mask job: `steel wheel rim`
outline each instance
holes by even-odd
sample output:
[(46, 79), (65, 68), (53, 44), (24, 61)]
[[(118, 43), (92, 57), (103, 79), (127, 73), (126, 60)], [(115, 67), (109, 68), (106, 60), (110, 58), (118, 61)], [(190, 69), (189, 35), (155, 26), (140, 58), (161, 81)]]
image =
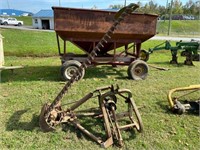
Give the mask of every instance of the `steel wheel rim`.
[(147, 73), (147, 68), (143, 65), (142, 64), (138, 64), (134, 69), (135, 70), (133, 70), (135, 75), (139, 76), (143, 76), (145, 73), (146, 71)]
[(77, 71), (77, 67), (75, 66), (71, 66), (67, 68), (66, 67), (65, 74), (65, 75), (68, 79), (72, 77), (75, 71), (76, 72)]

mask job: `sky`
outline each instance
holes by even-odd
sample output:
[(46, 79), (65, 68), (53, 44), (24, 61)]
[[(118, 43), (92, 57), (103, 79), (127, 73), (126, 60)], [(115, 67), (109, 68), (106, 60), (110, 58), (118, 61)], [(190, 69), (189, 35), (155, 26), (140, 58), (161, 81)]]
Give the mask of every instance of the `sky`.
[[(105, 9), (109, 7), (111, 5), (119, 4), (124, 5), (125, 1), (125, 0), (0, 0), (0, 9), (9, 9), (7, 8), (21, 10), (36, 13), (42, 9), (51, 9), (52, 6), (59, 6), (59, 5), (63, 7), (83, 8), (91, 8), (94, 6), (95, 6), (99, 9)], [(136, 2), (134, 3), (136, 3), (139, 1), (143, 4), (147, 3), (151, 0), (126, 0), (126, 5), (127, 4)], [(167, 2), (167, 0), (153, 0), (154, 3), (165, 6)], [(180, 0), (183, 4), (183, 5), (190, 0)], [(169, 3), (172, 0), (168, 0)], [(193, 0), (194, 2), (198, 0)]]

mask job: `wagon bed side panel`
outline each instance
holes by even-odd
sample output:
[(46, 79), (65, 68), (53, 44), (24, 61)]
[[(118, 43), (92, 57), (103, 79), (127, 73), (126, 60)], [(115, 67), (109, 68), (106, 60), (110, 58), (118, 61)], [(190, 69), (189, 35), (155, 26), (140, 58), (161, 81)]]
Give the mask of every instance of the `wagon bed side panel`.
[[(55, 30), (60, 37), (64, 40), (76, 41), (85, 40), (99, 40), (104, 34), (111, 25), (112, 25), (115, 13), (115, 12), (102, 11), (82, 9), (63, 8), (57, 7), (53, 7), (54, 11), (55, 29)], [(120, 39), (132, 41), (139, 40), (143, 42), (144, 41), (150, 38), (156, 34), (156, 29), (157, 17), (156, 15), (140, 14), (131, 14), (131, 16), (125, 18), (125, 19), (117, 29), (112, 37), (112, 40), (120, 40)]]

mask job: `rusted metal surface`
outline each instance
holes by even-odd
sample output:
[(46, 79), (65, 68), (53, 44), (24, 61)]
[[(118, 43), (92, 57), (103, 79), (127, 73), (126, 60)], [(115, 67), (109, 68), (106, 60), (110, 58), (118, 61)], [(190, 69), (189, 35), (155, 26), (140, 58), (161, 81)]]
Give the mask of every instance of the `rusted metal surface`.
[[(64, 80), (69, 80), (72, 75), (68, 76), (65, 72), (70, 69), (75, 71), (77, 64), (83, 63), (87, 60), (87, 56), (92, 57), (94, 56), (92, 51), (97, 47), (98, 48), (95, 54), (95, 58), (90, 60), (90, 65), (104, 65), (108, 64), (113, 66), (122, 65), (129, 65), (135, 61), (135, 60), (140, 59), (141, 47), (142, 42), (147, 40), (156, 34), (157, 15), (133, 13), (126, 12), (122, 16), (118, 16), (121, 12), (104, 11), (100, 10), (78, 9), (73, 8), (53, 7), (54, 13), (54, 17), (55, 29), (57, 37), (58, 49), (59, 54), (61, 57), (62, 66), (61, 67), (61, 74)], [(82, 50), (81, 54), (73, 53), (73, 49), (68, 50), (68, 40)], [(118, 21), (116, 23), (116, 16), (120, 18), (120, 25), (115, 26)], [(141, 62), (141, 66), (147, 67), (147, 64), (145, 62)], [(148, 70), (144, 70), (143, 74), (147, 75)], [(138, 8), (138, 4), (131, 12), (132, 12)], [(63, 42), (63, 51), (60, 46)], [(118, 47), (122, 47), (120, 51), (118, 51)], [(131, 74), (130, 78), (135, 79)], [(81, 79), (85, 76), (83, 74), (80, 79)], [(124, 15), (128, 13), (128, 16)], [(101, 37), (107, 37), (105, 39)], [(71, 67), (73, 64), (73, 68)]]
[[(113, 85), (101, 88), (96, 89), (95, 91), (91, 92), (78, 101), (74, 102), (74, 104), (65, 111), (62, 110), (61, 105), (61, 100), (66, 93), (70, 87), (77, 79), (80, 75), (83, 69), (87, 68), (87, 67), (91, 62), (97, 54), (101, 47), (104, 47), (104, 45), (110, 37), (118, 24), (120, 23), (127, 14), (135, 10), (139, 6), (135, 4), (131, 4), (121, 10), (122, 11), (116, 19), (113, 24), (88, 56), (87, 60), (79, 67), (77, 71), (73, 73), (73, 75), (69, 81), (65, 85), (51, 104), (46, 104), (42, 107), (39, 119), (39, 123), (42, 130), (45, 132), (51, 131), (55, 129), (57, 125), (64, 123), (69, 123), (73, 124), (73, 125), (92, 139), (98, 143), (103, 147), (106, 148), (113, 144), (115, 139), (117, 140), (119, 145), (121, 146), (123, 145), (121, 133), (120, 128), (125, 129), (126, 128), (136, 128), (140, 132), (142, 131), (143, 127), (141, 118), (133, 99), (132, 100), (132, 95), (130, 91), (126, 89), (119, 89), (119, 86), (114, 87)], [(87, 102), (90, 98), (98, 98), (99, 105), (98, 110), (97, 108), (98, 113), (94, 112), (90, 112), (85, 114), (87, 116), (91, 115), (93, 118), (96, 113), (98, 118), (102, 118), (103, 124), (106, 134), (106, 138), (100, 138), (96, 136), (85, 128), (79, 123), (78, 118), (80, 111), (76, 112), (79, 107)], [(126, 108), (125, 112), (121, 112), (117, 111), (117, 105), (119, 102), (121, 97), (122, 102), (129, 106), (124, 108)], [(129, 123), (128, 125), (123, 125), (120, 127), (118, 122), (123, 118), (123, 114), (127, 114), (126, 119), (128, 119)], [(91, 111), (91, 109), (88, 110)]]
[[(55, 30), (58, 35), (65, 41), (70, 41), (85, 51), (89, 53), (92, 49), (92, 42), (98, 42), (110, 26), (112, 25), (116, 12), (108, 11), (95, 10), (83, 9), (65, 8), (59, 7), (53, 7), (54, 13)], [(101, 51), (108, 51), (114, 49), (114, 46), (113, 42), (116, 42), (116, 48), (117, 48), (132, 42), (141, 43), (147, 40), (156, 34), (157, 15), (143, 14), (136, 13), (132, 13), (129, 17), (126, 18), (116, 30), (111, 39), (105, 46)]]
[[(102, 146), (103, 148), (107, 148), (113, 144), (115, 144), (121, 147), (123, 144), (122, 131), (134, 128), (139, 132), (142, 132), (143, 128), (141, 117), (139, 113), (136, 105), (132, 97), (131, 91), (127, 89), (120, 89), (117, 85), (115, 88), (112, 84), (111, 86), (104, 87), (97, 89), (94, 91), (89, 93), (78, 101), (74, 102), (74, 104), (70, 103), (67, 105), (71, 105), (67, 110), (62, 110), (60, 104), (55, 107), (51, 112), (49, 118), (45, 118), (45, 113), (50, 105), (46, 104), (42, 108), (40, 117), (40, 121), (39, 121), (41, 129), (45, 132), (51, 131), (55, 129), (57, 125), (63, 124), (67, 125), (70, 124), (74, 125), (78, 129), (86, 135)], [(103, 125), (105, 130), (105, 134), (99, 133), (96, 137), (97, 132), (93, 132), (89, 129), (85, 128), (83, 124), (80, 124), (81, 115), (82, 116), (92, 117), (94, 119), (101, 119), (98, 124), (94, 126)], [(94, 98), (98, 99), (98, 106), (94, 109), (90, 108), (86, 110), (82, 111), (79, 108), (80, 106), (93, 99), (94, 101)], [(126, 107), (122, 107), (118, 108), (118, 107), (123, 105), (127, 105)], [(98, 137), (101, 135), (103, 137)]]
[(106, 44), (109, 39), (111, 39), (111, 36), (116, 28), (123, 19), (124, 21), (124, 17), (126, 16), (133, 11), (139, 7), (139, 6), (135, 4), (131, 4), (129, 5), (123, 9), (122, 8), (122, 13), (116, 13), (120, 15), (117, 17), (112, 25), (104, 35), (98, 43), (93, 49), (91, 53), (89, 54), (88, 55), (87, 59), (79, 66), (77, 70), (74, 71), (71, 77), (67, 83), (65, 84), (63, 88), (58, 94), (54, 100), (48, 108), (45, 114), (45, 117), (48, 118), (49, 116), (49, 115), (56, 105), (57, 106), (61, 101), (61, 100), (65, 94), (71, 86), (82, 74), (83, 70), (85, 70), (90, 64), (91, 66), (92, 61), (97, 55), (97, 54), (101, 49)]

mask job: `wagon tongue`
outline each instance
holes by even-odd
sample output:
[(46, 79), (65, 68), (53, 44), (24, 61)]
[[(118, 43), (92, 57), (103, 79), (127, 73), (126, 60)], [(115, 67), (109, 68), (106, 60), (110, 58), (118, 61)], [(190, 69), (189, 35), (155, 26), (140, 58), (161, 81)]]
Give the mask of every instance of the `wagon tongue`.
[(137, 4), (131, 4), (123, 8), (116, 14), (114, 23), (113, 24), (105, 34), (88, 56), (88, 57), (84, 63), (80, 66), (76, 72), (74, 72), (72, 77), (71, 78), (65, 85), (51, 104), (44, 104), (44, 105), (41, 110), (40, 118), (39, 122), (40, 126), (43, 131), (51, 131), (55, 128), (52, 127), (57, 123), (55, 119), (52, 118), (55, 118), (57, 115), (57, 108), (61, 101), (61, 100), (65, 94), (71, 86), (78, 78), (83, 70), (84, 69), (85, 69), (90, 65), (92, 60), (94, 59), (97, 54), (97, 52), (101, 50), (111, 37), (114, 31), (121, 21), (125, 19), (123, 18), (128, 14), (135, 10), (139, 7)]

